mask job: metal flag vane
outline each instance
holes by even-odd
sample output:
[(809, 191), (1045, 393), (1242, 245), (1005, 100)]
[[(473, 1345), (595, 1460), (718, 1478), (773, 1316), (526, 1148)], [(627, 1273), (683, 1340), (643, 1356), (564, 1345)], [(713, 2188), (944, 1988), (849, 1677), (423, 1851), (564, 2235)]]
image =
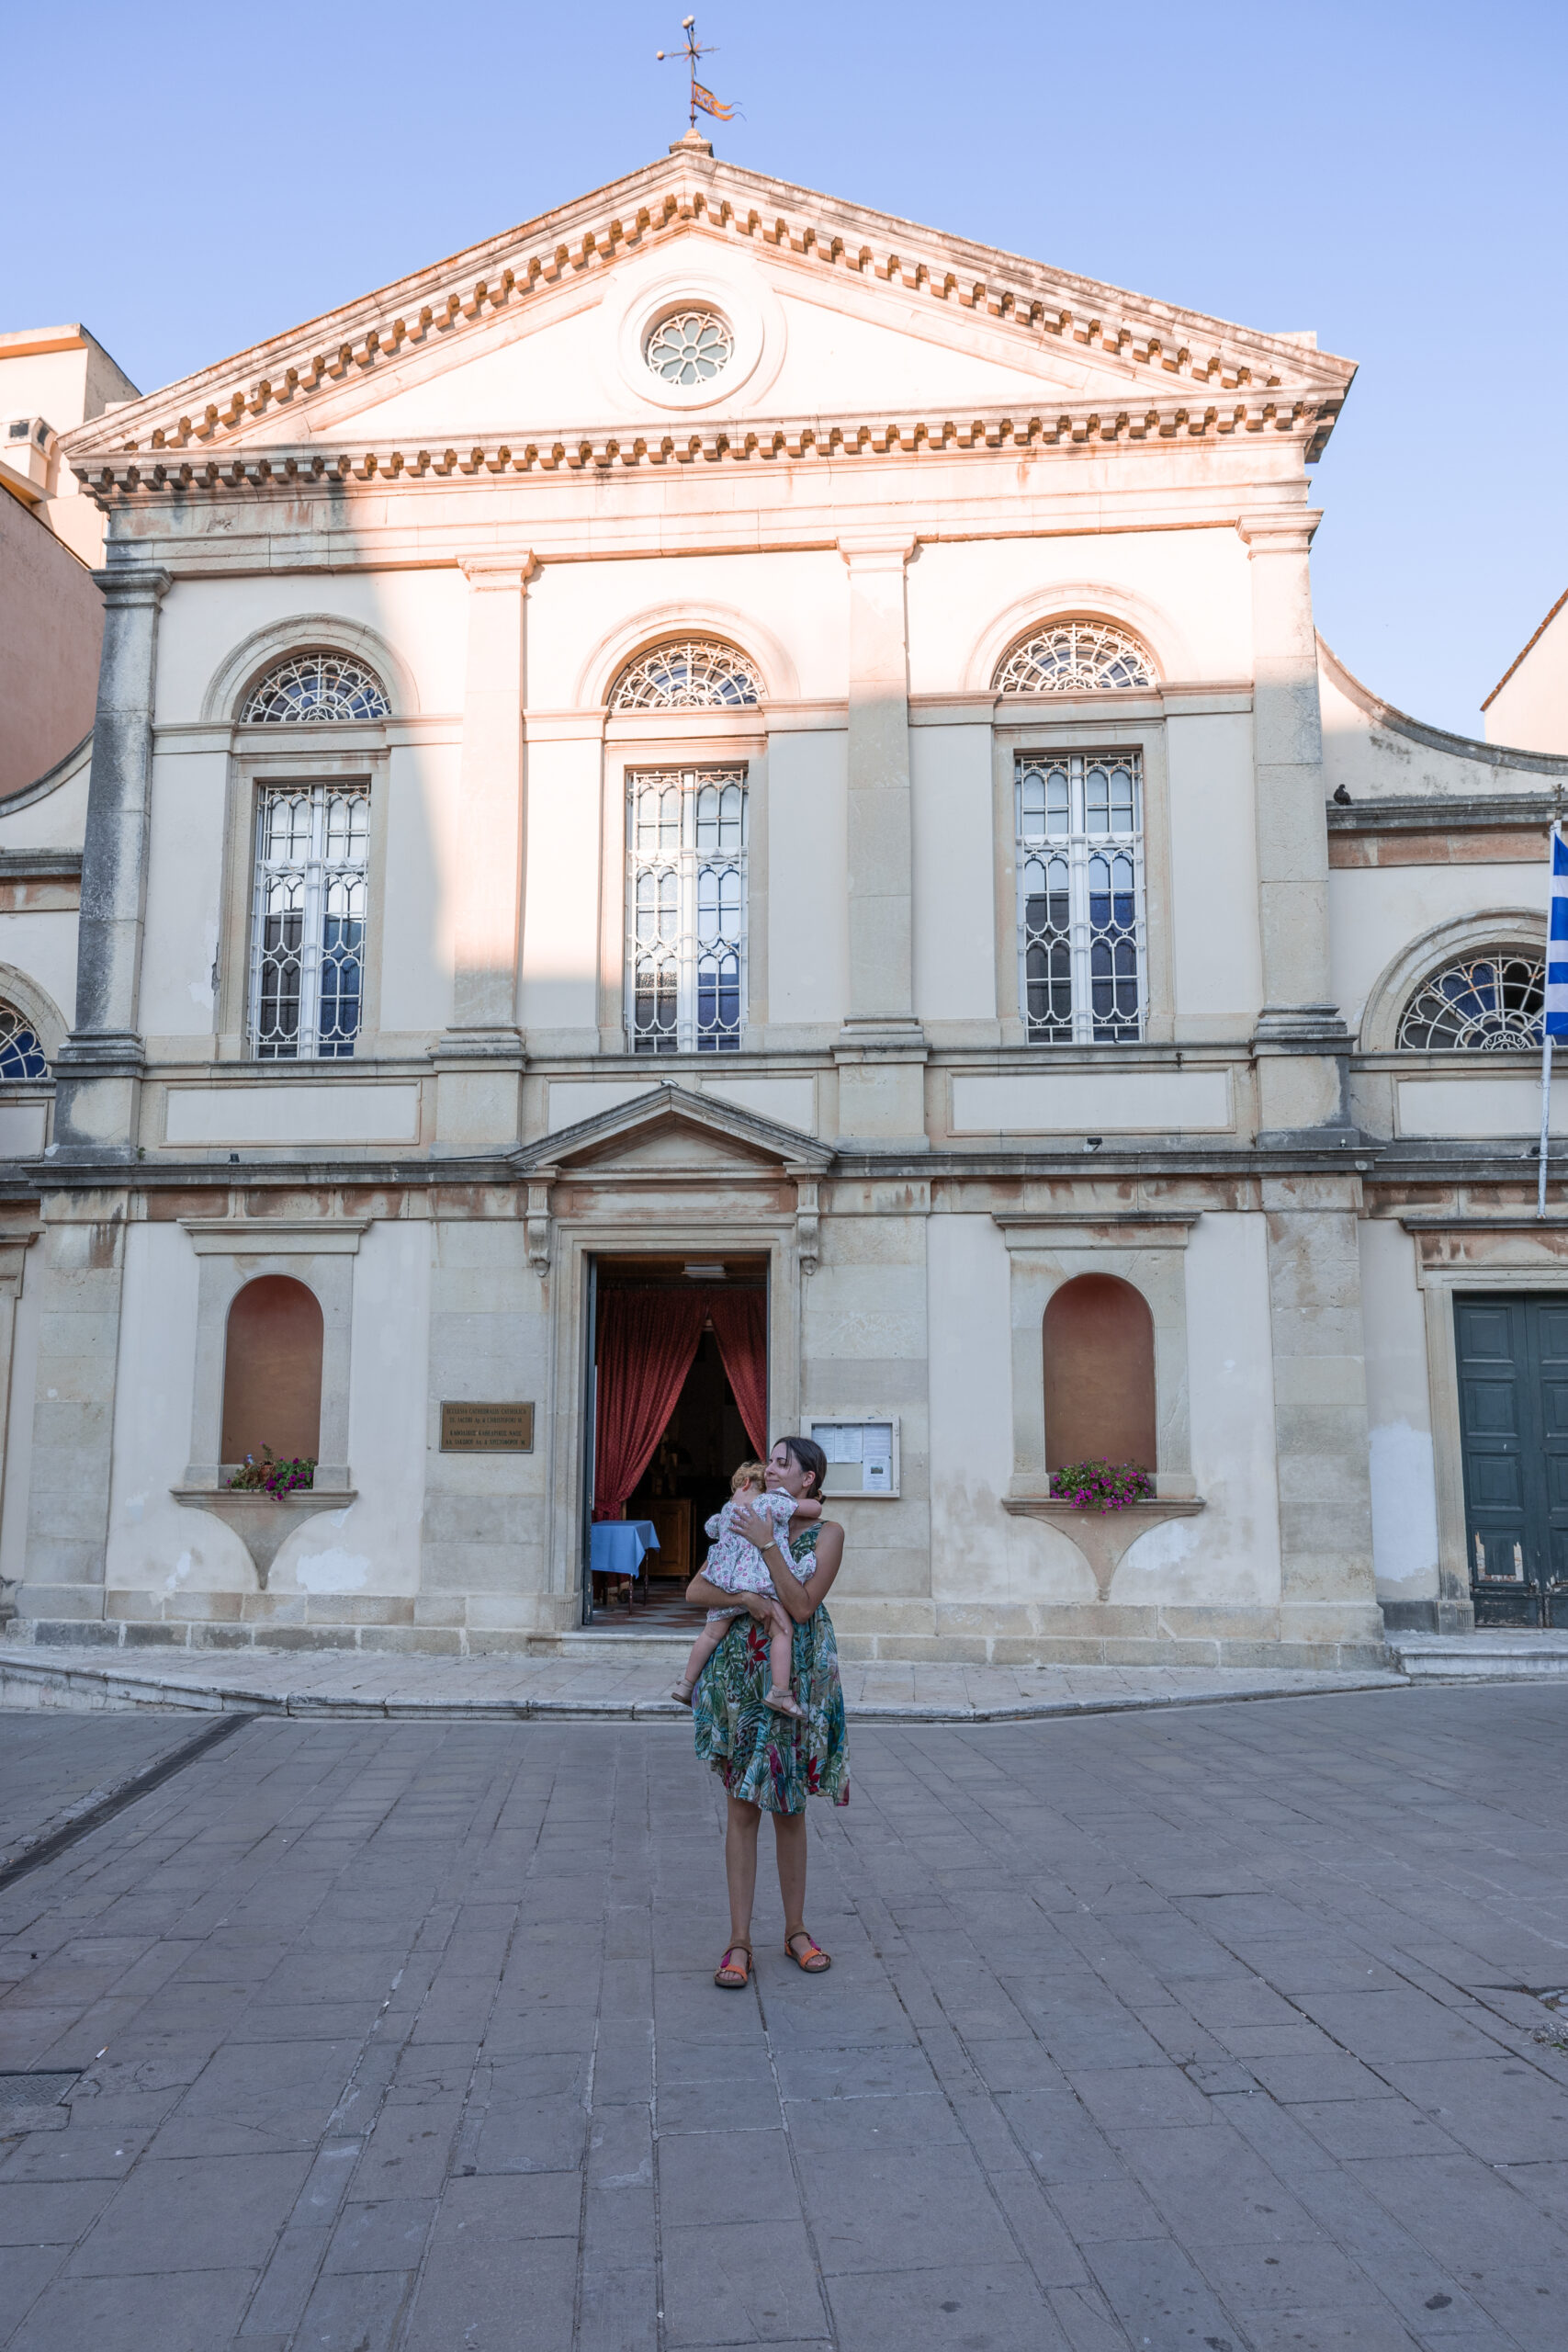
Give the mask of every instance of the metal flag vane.
[[(700, 58), (717, 51), (710, 45), (703, 45), (696, 40), (694, 17), (689, 16), (682, 20), (682, 28), (685, 38), (683, 50), (670, 54), (683, 57), (688, 61), (690, 72), (690, 126), (694, 130), (699, 109), (717, 120), (726, 121), (732, 119), (736, 111), (735, 107), (721, 101), (697, 78), (696, 64)], [(665, 62), (666, 52), (662, 51), (655, 53), (658, 62)]]

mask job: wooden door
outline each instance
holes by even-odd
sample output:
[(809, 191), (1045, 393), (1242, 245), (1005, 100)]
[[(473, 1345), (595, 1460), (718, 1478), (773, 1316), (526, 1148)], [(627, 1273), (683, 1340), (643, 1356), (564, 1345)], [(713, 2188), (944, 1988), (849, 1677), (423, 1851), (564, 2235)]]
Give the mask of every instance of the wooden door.
[(1459, 1295), (1455, 1306), (1468, 1556), (1478, 1625), (1568, 1626), (1568, 1294)]

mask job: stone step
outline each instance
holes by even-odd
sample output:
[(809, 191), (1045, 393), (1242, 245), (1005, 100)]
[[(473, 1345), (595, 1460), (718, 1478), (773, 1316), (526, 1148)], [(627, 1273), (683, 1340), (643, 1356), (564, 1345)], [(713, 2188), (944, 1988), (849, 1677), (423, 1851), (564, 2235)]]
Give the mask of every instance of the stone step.
[(1547, 1679), (1568, 1676), (1568, 1633), (1488, 1628), (1469, 1634), (1438, 1635), (1389, 1634), (1389, 1648), (1397, 1668), (1413, 1682)]

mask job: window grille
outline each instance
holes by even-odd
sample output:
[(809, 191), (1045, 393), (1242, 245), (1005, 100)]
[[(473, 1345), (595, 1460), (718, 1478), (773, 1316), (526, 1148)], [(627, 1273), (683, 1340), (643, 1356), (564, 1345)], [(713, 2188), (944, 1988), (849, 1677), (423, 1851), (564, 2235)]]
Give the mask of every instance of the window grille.
[(241, 714), (243, 723), (289, 724), (341, 723), (381, 719), (389, 715), (390, 704), (384, 689), (373, 673), (354, 659), (324, 649), (294, 655), (271, 669), (248, 695)]
[(251, 990), (253, 1043), (259, 1058), (348, 1058), (360, 1026), (367, 902), (369, 796), (366, 789), (319, 785), (283, 786), (264, 789), (258, 811)]
[(1401, 1021), (1397, 1042), (1400, 1049), (1496, 1052), (1523, 1051), (1542, 1045), (1544, 959), (1526, 949), (1498, 945), (1483, 949), (1453, 963), (1427, 980), (1409, 1004)]
[(611, 690), (610, 707), (617, 711), (754, 707), (761, 696), (761, 682), (752, 664), (736, 649), (719, 640), (684, 639), (667, 642), (637, 658), (622, 671)]
[(1023, 755), (1016, 761), (1021, 1001), (1030, 1043), (1130, 1043), (1141, 1039), (1146, 997), (1140, 754), (1120, 752), (1110, 754)]
[(687, 387), (712, 379), (728, 365), (733, 354), (733, 337), (727, 323), (714, 312), (696, 311), (676, 313), (663, 320), (649, 337), (644, 352), (650, 369), (665, 382)]
[(14, 1006), (0, 1000), (0, 1081), (38, 1080), (48, 1077), (47, 1062), (37, 1036), (27, 1018)]
[(1154, 668), (1142, 646), (1129, 634), (1106, 623), (1073, 618), (1054, 622), (1032, 631), (1014, 644), (997, 669), (994, 690), (1003, 693), (1064, 693), (1147, 686), (1156, 683)]
[(628, 776), (628, 891), (627, 1004), (634, 1054), (739, 1051), (745, 998), (747, 785), (745, 768), (722, 769), (638, 772)]

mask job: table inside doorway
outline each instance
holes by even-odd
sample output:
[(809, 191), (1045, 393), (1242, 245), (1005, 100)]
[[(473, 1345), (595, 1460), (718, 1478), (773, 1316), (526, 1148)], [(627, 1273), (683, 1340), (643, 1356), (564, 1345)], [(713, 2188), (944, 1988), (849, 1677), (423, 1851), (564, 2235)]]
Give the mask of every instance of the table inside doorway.
[(601, 1582), (625, 1581), (627, 1589), (627, 1610), (630, 1614), (637, 1581), (643, 1582), (645, 1606), (647, 1601), (645, 1558), (649, 1552), (660, 1549), (658, 1532), (650, 1520), (596, 1521), (591, 1528), (590, 1549), (591, 1587), (594, 1606), (598, 1604)]

